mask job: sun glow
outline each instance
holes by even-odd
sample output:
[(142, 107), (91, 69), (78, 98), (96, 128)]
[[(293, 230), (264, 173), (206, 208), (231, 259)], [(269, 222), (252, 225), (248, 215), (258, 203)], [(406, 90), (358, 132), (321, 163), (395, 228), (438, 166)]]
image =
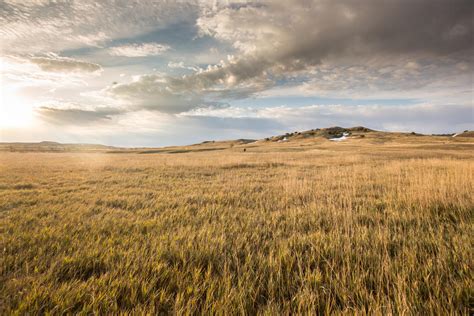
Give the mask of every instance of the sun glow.
[(21, 128), (31, 126), (33, 119), (33, 109), (30, 103), (25, 99), (11, 92), (4, 89), (0, 89), (0, 128)]

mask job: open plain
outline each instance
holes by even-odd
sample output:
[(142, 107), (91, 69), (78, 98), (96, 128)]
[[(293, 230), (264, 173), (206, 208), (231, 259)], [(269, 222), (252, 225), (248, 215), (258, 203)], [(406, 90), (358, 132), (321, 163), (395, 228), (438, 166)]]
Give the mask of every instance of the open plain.
[(192, 146), (150, 150), (143, 149), (64, 152), (0, 152), (0, 314), (150, 313), (199, 314), (289, 314), (293, 313), (444, 314), (470, 314), (473, 305), (474, 175), (474, 142), (472, 138), (369, 132), (354, 132), (346, 141), (332, 142), (322, 137), (292, 138), (281, 140), (210, 142)]

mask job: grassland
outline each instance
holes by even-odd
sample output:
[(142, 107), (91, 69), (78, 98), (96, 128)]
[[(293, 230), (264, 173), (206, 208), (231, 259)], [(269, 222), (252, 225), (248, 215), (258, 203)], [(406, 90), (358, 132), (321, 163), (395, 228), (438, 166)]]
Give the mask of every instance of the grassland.
[(121, 314), (281, 314), (299, 313), (440, 314), (469, 314), (474, 304), (473, 257), (474, 229), (474, 140), (468, 139), (373, 133), (365, 137), (334, 143), (321, 138), (299, 139), (289, 142), (211, 143), (161, 151), (113, 153), (0, 153), (0, 314), (73, 314), (78, 313)]

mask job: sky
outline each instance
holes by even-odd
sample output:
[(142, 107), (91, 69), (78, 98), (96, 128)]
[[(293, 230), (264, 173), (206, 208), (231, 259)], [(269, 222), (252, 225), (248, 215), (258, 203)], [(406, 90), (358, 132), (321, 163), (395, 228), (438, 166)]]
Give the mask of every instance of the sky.
[(448, 133), (474, 129), (473, 80), (474, 51), (473, 0), (362, 0), (358, 1), (324, 0), (221, 1), (213, 0), (100, 0), (0, 0), (0, 141), (34, 142), (47, 140), (69, 143), (97, 143), (120, 146), (158, 146), (190, 144), (208, 140), (259, 138), (290, 132), (333, 126), (363, 126), (386, 131), (413, 131), (423, 133)]

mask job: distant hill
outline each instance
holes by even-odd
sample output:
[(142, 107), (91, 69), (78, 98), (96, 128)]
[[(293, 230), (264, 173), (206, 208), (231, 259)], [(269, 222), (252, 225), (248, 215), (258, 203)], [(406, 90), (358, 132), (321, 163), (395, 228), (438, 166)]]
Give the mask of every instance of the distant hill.
[(115, 150), (121, 150), (121, 148), (116, 147), (97, 144), (64, 144), (56, 142), (50, 141), (41, 141), (43, 142), (32, 143), (20, 142), (0, 143), (0, 151), (19, 152), (103, 152)]
[(461, 133), (454, 134), (453, 137), (474, 137), (474, 131), (471, 131), (467, 130)]
[(300, 132), (294, 132), (276, 136), (265, 138), (266, 141), (288, 141), (294, 139), (301, 139), (318, 137), (322, 137), (328, 139), (338, 138), (345, 135), (349, 136), (354, 134), (361, 135), (368, 133), (375, 132), (377, 131), (361, 126), (346, 128), (336, 126), (334, 127), (313, 129)]
[(375, 130), (361, 126), (347, 128), (336, 126), (334, 127), (320, 128), (303, 131), (298, 131), (270, 137), (258, 140), (250, 139), (242, 139), (218, 141), (210, 140), (195, 144), (186, 146), (173, 146), (157, 148), (150, 147), (132, 148), (126, 148), (102, 145), (98, 144), (66, 144), (50, 141), (45, 141), (34, 143), (13, 142), (9, 143), (0, 143), (0, 152), (86, 152), (125, 153), (139, 153), (143, 154), (162, 153), (176, 153), (203, 152), (221, 150), (225, 150), (231, 148), (242, 148), (275, 143), (289, 142), (290, 144), (322, 142), (327, 142), (327, 140), (338, 140), (345, 141), (364, 140), (374, 143), (382, 143), (397, 139), (404, 139), (407, 141), (415, 141), (422, 136), (425, 138), (430, 137), (439, 141), (454, 140), (459, 137), (458, 141), (468, 141), (467, 137), (474, 137), (474, 131), (465, 131), (461, 133), (451, 134), (426, 135), (415, 133), (384, 132)]

